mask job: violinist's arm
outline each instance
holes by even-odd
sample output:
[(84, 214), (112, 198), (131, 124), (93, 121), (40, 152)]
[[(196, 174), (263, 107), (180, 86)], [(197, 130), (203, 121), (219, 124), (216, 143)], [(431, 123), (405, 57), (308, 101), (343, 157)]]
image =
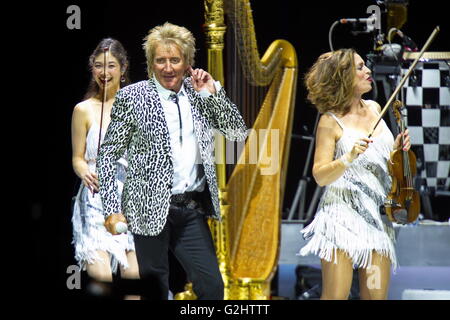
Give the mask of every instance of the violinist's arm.
[[(318, 185), (321, 186), (327, 185), (333, 182), (343, 175), (347, 165), (340, 159), (333, 160), (336, 142), (339, 138), (340, 128), (336, 122), (331, 116), (325, 114), (320, 117), (316, 134), (316, 144), (313, 169), (312, 170), (313, 175)], [(353, 160), (348, 157), (347, 161), (351, 162)]]

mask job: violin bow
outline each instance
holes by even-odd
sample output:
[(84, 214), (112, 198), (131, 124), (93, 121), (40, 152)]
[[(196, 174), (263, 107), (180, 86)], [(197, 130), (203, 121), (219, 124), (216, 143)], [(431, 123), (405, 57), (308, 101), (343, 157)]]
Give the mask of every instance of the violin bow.
[(104, 54), (104, 67), (103, 65), (104, 71), (104, 76), (103, 91), (103, 95), (101, 108), (101, 112), (100, 125), (98, 143), (97, 152), (97, 156), (99, 153), (101, 142), (102, 129), (103, 121), (104, 105), (106, 101), (106, 91), (107, 84), (106, 67), (108, 59), (107, 58), (109, 51), (109, 47), (105, 47), (103, 48)]
[(431, 43), (434, 39), (437, 34), (440, 30), (439, 26), (436, 26), (432, 33), (429, 37), (419, 54), (419, 55), (414, 61), (411, 65), (406, 74), (405, 74), (387, 102), (382, 110), (378, 119), (374, 127), (370, 133), (368, 137), (369, 138), (372, 136), (376, 128), (384, 115), (402, 87), (414, 69), (416, 65), (425, 52), (428, 48)]

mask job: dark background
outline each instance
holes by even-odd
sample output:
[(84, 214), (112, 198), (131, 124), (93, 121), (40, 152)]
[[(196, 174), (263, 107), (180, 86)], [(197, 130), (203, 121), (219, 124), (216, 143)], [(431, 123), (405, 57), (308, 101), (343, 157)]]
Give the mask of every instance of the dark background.
[[(87, 64), (89, 56), (100, 39), (108, 36), (119, 39), (127, 50), (131, 61), (130, 74), (132, 82), (146, 79), (146, 64), (142, 43), (149, 29), (166, 21), (185, 26), (193, 32), (197, 40), (196, 66), (206, 68), (204, 37), (202, 32), (203, 16), (203, 0), (187, 1), (126, 1), (118, 2), (68, 1), (64, 0), (54, 4), (30, 4), (10, 10), (8, 14), (15, 13), (16, 19), (9, 23), (6, 30), (22, 30), (12, 34), (8, 32), (11, 51), (15, 57), (6, 61), (7, 68), (12, 68), (12, 88), (8, 93), (17, 102), (12, 111), (19, 121), (8, 123), (20, 125), (20, 135), (14, 130), (9, 135), (19, 137), (17, 161), (12, 161), (19, 167), (14, 171), (13, 200), (16, 205), (12, 219), (25, 219), (26, 231), (19, 234), (17, 242), (23, 245), (16, 252), (23, 261), (14, 272), (15, 277), (25, 279), (25, 284), (17, 287), (23, 295), (35, 295), (47, 288), (48, 298), (54, 298), (75, 295), (66, 289), (67, 267), (75, 263), (73, 257), (70, 202), (76, 191), (78, 179), (72, 171), (70, 129), (72, 109), (83, 98), (90, 76)], [(335, 20), (346, 17), (367, 17), (366, 8), (376, 1), (297, 1), (279, 0), (274, 2), (254, 1), (252, 5), (259, 50), (262, 55), (271, 42), (276, 39), (286, 39), (296, 47), (299, 61), (299, 76), (293, 133), (297, 135), (312, 134), (316, 112), (305, 99), (305, 92), (302, 79), (307, 70), (321, 53), (328, 51), (328, 30)], [(450, 51), (450, 26), (447, 12), (438, 0), (411, 0), (408, 9), (408, 19), (402, 30), (421, 47), (437, 24), (442, 30), (428, 51)], [(293, 137), (284, 206), (286, 212), (290, 207), (302, 172), (308, 143)], [(373, 49), (373, 38), (368, 35), (351, 35), (349, 25), (336, 27), (333, 37), (334, 48), (354, 47), (363, 58)], [(81, 30), (70, 30), (66, 28), (67, 6), (77, 4), (81, 9)], [(433, 207), (438, 209), (442, 204), (434, 200)], [(312, 190), (312, 183), (307, 187)]]

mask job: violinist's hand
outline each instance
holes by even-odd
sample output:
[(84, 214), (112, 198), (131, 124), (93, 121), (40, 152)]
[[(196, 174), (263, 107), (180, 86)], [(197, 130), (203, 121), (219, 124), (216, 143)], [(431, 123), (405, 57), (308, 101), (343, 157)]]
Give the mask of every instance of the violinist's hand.
[(351, 162), (356, 159), (359, 155), (360, 154), (364, 153), (367, 149), (369, 145), (369, 143), (371, 143), (374, 141), (373, 140), (363, 137), (365, 138), (361, 138), (356, 141), (355, 142), (352, 149), (349, 154), (348, 159)]
[(88, 171), (81, 177), (83, 185), (85, 186), (94, 193), (99, 191), (99, 186), (98, 177), (96, 173), (93, 173), (89, 171)]
[(410, 147), (411, 147), (411, 143), (408, 129), (403, 132), (403, 146), (402, 145), (401, 146), (402, 140), (402, 133), (399, 133), (396, 138), (394, 143), (393, 148), (395, 150), (399, 150), (403, 147), (403, 150), (404, 151), (409, 151)]
[(189, 65), (188, 70), (188, 71), (191, 76), (191, 82), (195, 90), (198, 92), (204, 89), (208, 90), (211, 94), (215, 94), (217, 92), (216, 91), (213, 78), (209, 73), (202, 69), (195, 69), (195, 70), (190, 66)]
[(127, 223), (126, 219), (122, 213), (114, 213), (116, 214), (111, 214), (111, 215), (107, 217), (104, 224), (107, 231), (114, 235), (116, 235), (120, 233), (116, 232), (116, 223), (120, 222)]

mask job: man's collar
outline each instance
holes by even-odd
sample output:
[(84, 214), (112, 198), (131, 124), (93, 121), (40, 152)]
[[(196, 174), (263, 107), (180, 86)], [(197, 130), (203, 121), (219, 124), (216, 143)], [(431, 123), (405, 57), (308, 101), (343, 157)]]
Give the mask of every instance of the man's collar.
[[(174, 91), (164, 88), (159, 82), (153, 74), (153, 80), (156, 86), (157, 91), (161, 97), (162, 97), (166, 100), (170, 100), (169, 98), (171, 94), (175, 93)], [(183, 80), (181, 86), (181, 87), (177, 95), (187, 95), (185, 91), (184, 82)]]

